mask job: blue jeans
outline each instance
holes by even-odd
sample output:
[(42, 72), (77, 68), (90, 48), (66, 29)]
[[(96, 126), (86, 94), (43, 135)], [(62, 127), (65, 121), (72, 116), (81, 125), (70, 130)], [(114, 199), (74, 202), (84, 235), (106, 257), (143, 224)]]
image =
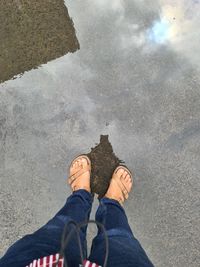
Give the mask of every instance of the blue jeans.
[[(84, 190), (78, 190), (71, 195), (62, 209), (44, 226), (32, 234), (27, 235), (15, 243), (9, 248), (4, 256), (0, 260), (0, 267), (24, 267), (29, 264), (34, 260), (49, 255), (59, 253), (61, 246), (61, 239), (64, 227), (68, 222), (73, 221), (79, 223), (87, 221), (90, 215), (93, 199), (91, 194)], [(105, 227), (109, 242), (109, 254), (107, 267), (153, 267), (145, 252), (138, 241), (134, 237), (129, 225), (125, 212), (121, 205), (117, 201), (106, 198), (100, 200), (100, 204), (96, 213), (96, 220), (104, 225)], [(105, 243), (104, 236), (101, 229), (99, 227), (97, 236), (95, 237), (93, 241), (89, 260), (103, 266), (105, 254)], [(68, 244), (65, 253), (69, 267), (78, 267), (81, 262), (80, 253), (76, 236), (74, 233)], [(87, 227), (83, 227), (80, 232), (80, 237), (84, 255), (87, 259), (87, 252), (86, 233)], [(73, 226), (70, 226), (68, 231), (70, 231)]]

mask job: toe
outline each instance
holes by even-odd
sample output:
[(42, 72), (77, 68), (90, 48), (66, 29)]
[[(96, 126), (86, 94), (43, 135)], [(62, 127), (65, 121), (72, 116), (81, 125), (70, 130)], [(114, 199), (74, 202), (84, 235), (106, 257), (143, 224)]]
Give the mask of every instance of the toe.
[(80, 158), (78, 161), (78, 166), (79, 168), (83, 166), (82, 164), (82, 160)]
[[(70, 170), (70, 176), (77, 172), (77, 169), (81, 168), (80, 167), (80, 165), (79, 160), (75, 160), (71, 165)], [(71, 179), (69, 179), (69, 182), (71, 182)]]
[(128, 183), (129, 181), (129, 177), (130, 177), (126, 172), (125, 182)]
[(75, 162), (73, 162), (70, 167), (70, 172), (74, 167)]
[(77, 161), (75, 161), (73, 165), (73, 168), (76, 168), (77, 166)]
[(76, 162), (76, 167), (79, 167), (80, 164), (78, 159)]
[(80, 168), (80, 161), (78, 159), (76, 163), (76, 168)]
[(124, 172), (123, 168), (119, 168), (117, 171), (118, 176), (121, 177), (122, 176)]
[(73, 167), (76, 167), (77, 163), (77, 160), (75, 160), (73, 164)]
[(127, 172), (125, 170), (122, 175), (122, 178), (126, 181)]
[(82, 166), (86, 166), (88, 163), (86, 159), (87, 158), (82, 158), (81, 160)]

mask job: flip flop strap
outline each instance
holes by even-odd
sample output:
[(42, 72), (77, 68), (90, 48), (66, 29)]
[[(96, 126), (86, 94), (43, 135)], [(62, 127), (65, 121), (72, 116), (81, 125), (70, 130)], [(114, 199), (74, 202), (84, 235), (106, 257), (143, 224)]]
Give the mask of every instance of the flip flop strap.
[(126, 200), (127, 198), (128, 200), (129, 194), (129, 192), (123, 182), (121, 180), (121, 183), (124, 189), (122, 192)]
[(127, 199), (129, 194), (128, 190), (127, 189), (121, 180), (121, 176), (120, 178), (120, 182), (119, 184), (118, 179), (115, 178), (114, 181), (116, 182), (120, 189), (122, 193), (124, 199)]
[(69, 178), (71, 182), (71, 183), (75, 181), (77, 178), (83, 174), (88, 171), (91, 171), (91, 169), (89, 165), (86, 166), (69, 177)]

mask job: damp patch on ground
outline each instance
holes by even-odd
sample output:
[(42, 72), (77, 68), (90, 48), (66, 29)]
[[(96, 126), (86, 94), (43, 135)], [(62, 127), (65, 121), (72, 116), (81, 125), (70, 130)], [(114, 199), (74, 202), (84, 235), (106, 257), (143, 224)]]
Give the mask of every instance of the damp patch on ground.
[(63, 0), (1, 0), (0, 5), (0, 82), (8, 80), (16, 76), (39, 66), (64, 55), (69, 52), (74, 52), (80, 48), (75, 32), (73, 22), (69, 15)]
[(99, 195), (99, 198), (102, 198), (105, 194), (107, 190), (114, 171), (116, 167), (123, 163), (124, 166), (124, 162), (117, 157), (113, 151), (113, 149), (111, 143), (109, 142), (108, 135), (101, 135), (100, 138), (100, 143), (98, 144), (93, 148), (91, 148), (91, 152), (87, 154), (91, 161), (92, 166), (91, 173), (91, 191)]

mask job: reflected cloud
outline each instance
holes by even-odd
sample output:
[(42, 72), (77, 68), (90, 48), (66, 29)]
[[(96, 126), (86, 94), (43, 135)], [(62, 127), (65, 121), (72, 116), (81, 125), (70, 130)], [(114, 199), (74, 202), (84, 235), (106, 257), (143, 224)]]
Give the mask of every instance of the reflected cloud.
[[(176, 95), (179, 108), (185, 110), (187, 99), (196, 100), (198, 77), (188, 60), (183, 59), (182, 55), (187, 56), (191, 62), (198, 61), (198, 55), (191, 57), (195, 49), (195, 37), (190, 47), (186, 45), (191, 40), (188, 35), (197, 29), (198, 14), (191, 16), (193, 11), (198, 9), (199, 5), (196, 1), (191, 5), (184, 6), (182, 2), (178, 0), (176, 5), (173, 1), (153, 1), (150, 5), (146, 5), (146, 1), (134, 1), (130, 0), (124, 1), (116, 0), (108, 1), (77, 0), (66, 2), (73, 19), (81, 49), (77, 53), (68, 55), (48, 63), (39, 69), (27, 73), (20, 79), (8, 82), (5, 86), (5, 97), (9, 103), (21, 105), (25, 102), (23, 124), (36, 130), (43, 128), (54, 138), (54, 128), (59, 129), (58, 132), (70, 132), (73, 138), (82, 139), (89, 133), (88, 141), (101, 133), (107, 133), (117, 137), (119, 132), (124, 127), (124, 135), (138, 140), (137, 152), (146, 150), (147, 142), (149, 147), (154, 144), (155, 136), (160, 136), (170, 131), (171, 123), (162, 127), (162, 123), (170, 121), (170, 108)], [(184, 121), (190, 118), (191, 114), (197, 116), (196, 108), (194, 105), (192, 110), (188, 107), (187, 118), (181, 118), (185, 113), (179, 113), (179, 109), (173, 108), (173, 118)], [(9, 91), (14, 94), (20, 95), (20, 99), (8, 97)], [(187, 92), (193, 90), (186, 99), (182, 92)], [(191, 87), (191, 76), (194, 81)], [(167, 111), (162, 113), (165, 106)], [(85, 136), (81, 138), (80, 133)]]
[(186, 58), (193, 64), (200, 68), (200, 55), (199, 51), (200, 35), (200, 30), (199, 26), (200, 22), (200, 1), (198, 0), (189, 1), (183, 0), (178, 0), (174, 1), (170, 0), (160, 0), (160, 19), (154, 21), (154, 22), (147, 32), (147, 40), (152, 42), (156, 44), (162, 44), (169, 45), (172, 49)]
[(108, 9), (110, 9), (114, 11), (122, 11), (124, 7), (123, 6), (124, 3), (123, 2), (125, 1), (121, 0), (108, 0), (110, 1), (104, 0), (96, 0), (95, 3), (95, 5), (99, 8), (104, 9), (100, 11), (110, 10)]
[(160, 20), (162, 21), (156, 21), (153, 26), (148, 32), (148, 37), (150, 41), (161, 44), (166, 43), (164, 42), (168, 41), (170, 33), (170, 26), (169, 22), (164, 19)]
[[(134, 165), (135, 173), (155, 189), (162, 185), (163, 190), (164, 203), (168, 203), (170, 198), (166, 194), (166, 188), (185, 173), (192, 179), (198, 177), (195, 172), (192, 178), (193, 169), (199, 170), (199, 157), (194, 161), (200, 150), (198, 147), (200, 131), (199, 123), (200, 113), (199, 92), (200, 76), (198, 71), (194, 66), (195, 62), (200, 65), (199, 41), (199, 4), (195, 1), (145, 0), (126, 0), (122, 1), (108, 0), (74, 0), (65, 2), (73, 19), (80, 45), (80, 50), (48, 63), (40, 68), (26, 73), (22, 78), (0, 85), (0, 130), (3, 158), (0, 162), (8, 170), (4, 185), (8, 180), (8, 189), (19, 182), (29, 185), (29, 178), (34, 179), (38, 176), (38, 182), (45, 177), (53, 189), (56, 183), (55, 169), (66, 168), (66, 162), (77, 154), (84, 153), (99, 140), (99, 134), (109, 134), (115, 153), (125, 160), (128, 166)], [(166, 232), (163, 236), (163, 224), (158, 233), (162, 238), (161, 242), (165, 246), (159, 250), (156, 258), (163, 260), (163, 266), (169, 266), (169, 257), (162, 258), (162, 250), (170, 256), (170, 262), (177, 263), (177, 255), (181, 255), (187, 250), (193, 264), (197, 256), (193, 248), (188, 249), (188, 238), (184, 239), (181, 246), (177, 246), (177, 234), (182, 236), (181, 232), (172, 232), (174, 239)], [(149, 195), (144, 193), (139, 211), (144, 210), (145, 217), (135, 220), (139, 226), (150, 212), (149, 229), (141, 228), (141, 233), (146, 241), (145, 233), (149, 234), (155, 225), (152, 219), (152, 212), (142, 203), (147, 203), (156, 192), (148, 190)], [(171, 192), (185, 202), (185, 194), (194, 203), (187, 191), (192, 183), (196, 185), (195, 179), (190, 185), (187, 178), (177, 184), (188, 185), (184, 191), (179, 190)], [(151, 242), (159, 243), (156, 236), (152, 241), (152, 235), (146, 247), (153, 247)], [(163, 217), (162, 212), (153, 217), (155, 221)], [(182, 211), (176, 219), (183, 222)], [(58, 187), (55, 192), (60, 196), (62, 191)], [(20, 172), (15, 175), (15, 170), (23, 170), (22, 176)], [(170, 229), (171, 225), (164, 222), (164, 226)], [(189, 232), (196, 238), (196, 232)], [(179, 266), (191, 266), (189, 259), (188, 264)], [(184, 213), (188, 219), (191, 214)], [(163, 165), (166, 171), (163, 177)], [(43, 213), (42, 206), (38, 212)], [(178, 142), (178, 150), (174, 145)], [(174, 154), (177, 149), (177, 159)], [(155, 264), (160, 267), (160, 261)], [(12, 170), (13, 176), (9, 175)], [(191, 239), (193, 245), (195, 240)]]

